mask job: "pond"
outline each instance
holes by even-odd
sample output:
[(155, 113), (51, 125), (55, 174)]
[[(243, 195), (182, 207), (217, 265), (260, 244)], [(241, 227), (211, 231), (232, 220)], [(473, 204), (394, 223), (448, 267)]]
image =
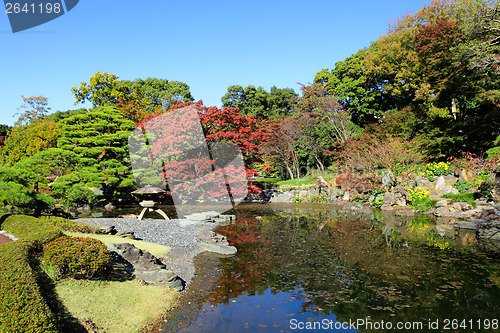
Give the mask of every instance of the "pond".
[(197, 275), (178, 308), (167, 317), (163, 332), (290, 332), (315, 328), (319, 331), (372, 332), (402, 331), (413, 332), (499, 332), (500, 306), (500, 260), (498, 255), (480, 252), (476, 246), (464, 246), (467, 235), (455, 236), (453, 229), (426, 216), (408, 217), (382, 216), (379, 212), (365, 213), (342, 211), (340, 207), (328, 205), (265, 205), (243, 205), (236, 210), (237, 222), (232, 225), (218, 228), (217, 232), (224, 234), (239, 250), (235, 257), (223, 258), (206, 253), (197, 258)]

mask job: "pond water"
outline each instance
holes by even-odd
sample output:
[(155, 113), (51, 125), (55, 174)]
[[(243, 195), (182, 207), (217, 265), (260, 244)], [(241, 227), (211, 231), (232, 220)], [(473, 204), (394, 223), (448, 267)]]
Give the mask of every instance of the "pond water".
[(337, 207), (329, 205), (266, 205), (244, 205), (236, 210), (237, 222), (232, 225), (218, 228), (217, 232), (225, 234), (238, 249), (238, 255), (228, 258), (222, 258), (206, 253), (197, 258), (197, 276), (183, 298), (182, 304), (168, 316), (162, 332), (291, 332), (315, 328), (319, 331), (370, 332), (500, 332), (500, 260), (498, 255), (480, 251), (476, 246), (463, 246), (467, 241), (467, 235), (458, 235), (445, 223), (437, 222), (426, 216), (408, 217), (382, 216), (379, 211), (365, 214), (342, 211)]

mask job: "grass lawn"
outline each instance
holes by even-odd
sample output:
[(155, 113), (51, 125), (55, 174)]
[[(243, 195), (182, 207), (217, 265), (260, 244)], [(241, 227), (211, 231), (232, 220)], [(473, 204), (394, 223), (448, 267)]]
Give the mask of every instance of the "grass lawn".
[(147, 324), (153, 321), (172, 308), (179, 296), (177, 292), (167, 287), (149, 285), (145, 286), (139, 284), (138, 280), (112, 281), (67, 280), (56, 283), (55, 290), (60, 300), (74, 318), (86, 317), (107, 333), (120, 333), (137, 332)]
[(155, 257), (160, 258), (168, 252), (171, 248), (167, 246), (138, 240), (134, 240), (112, 235), (100, 234), (92, 234), (75, 232), (65, 231), (64, 232), (66, 235), (76, 237), (88, 237), (98, 239), (106, 245), (113, 243), (128, 243), (132, 244), (138, 248), (149, 252), (155, 256)]

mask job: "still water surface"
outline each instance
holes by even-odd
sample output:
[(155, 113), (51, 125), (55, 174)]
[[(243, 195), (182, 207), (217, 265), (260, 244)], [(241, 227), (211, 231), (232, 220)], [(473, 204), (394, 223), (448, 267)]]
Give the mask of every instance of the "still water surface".
[(171, 314), (163, 332), (296, 332), (303, 328), (320, 328), (314, 331), (338, 332), (499, 332), (500, 306), (500, 261), (498, 255), (484, 253), (475, 246), (463, 246), (464, 235), (456, 236), (453, 228), (424, 216), (412, 218), (383, 217), (379, 212), (364, 214), (342, 211), (332, 205), (244, 205), (235, 211), (238, 218), (236, 224), (218, 228), (217, 232), (227, 235), (229, 240), (238, 248), (238, 254), (230, 258), (217, 258), (213, 255), (203, 254), (198, 258), (197, 277), (183, 299), (183, 304)]

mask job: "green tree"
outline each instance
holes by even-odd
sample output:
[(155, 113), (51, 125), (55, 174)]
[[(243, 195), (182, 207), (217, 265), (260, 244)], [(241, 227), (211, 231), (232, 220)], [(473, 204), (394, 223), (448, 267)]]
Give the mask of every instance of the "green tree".
[(101, 107), (82, 114), (78, 114), (64, 119), (59, 123), (60, 131), (60, 137), (57, 142), (58, 147), (64, 150), (72, 152), (78, 156), (78, 170), (72, 173), (72, 176), (62, 176), (58, 182), (69, 181), (68, 184), (79, 182), (88, 189), (93, 189), (97, 193), (110, 197), (123, 191), (128, 191), (133, 184), (133, 178), (130, 173), (130, 167), (127, 157), (128, 152), (127, 148), (128, 136), (135, 126), (132, 121), (124, 119), (122, 114), (114, 107)]
[(23, 97), (24, 104), (19, 109), (24, 111), (20, 115), (18, 120), (9, 133), (5, 141), (5, 145), (2, 150), (6, 163), (12, 165), (25, 158), (35, 154), (38, 152), (55, 146), (57, 138), (57, 124), (47, 116), (48, 111), (47, 104), (47, 98), (39, 96), (37, 97)]
[(250, 85), (244, 88), (239, 85), (233, 85), (228, 88), (228, 92), (221, 98), (223, 108), (224, 107), (238, 108), (241, 114), (248, 116), (253, 116), (257, 118), (270, 119), (275, 119), (288, 114), (292, 111), (296, 103), (295, 101), (298, 96), (293, 89), (287, 88), (281, 89), (273, 86), (269, 93), (262, 87), (257, 87)]
[(94, 107), (116, 105), (128, 119), (139, 121), (149, 114), (155, 114), (161, 111), (164, 112), (169, 109), (175, 104), (179, 102), (190, 102), (194, 100), (187, 84), (176, 81), (169, 81), (165, 79), (147, 78), (146, 80), (138, 79), (134, 81), (122, 80), (118, 80), (119, 77), (113, 74), (96, 72), (95, 75), (90, 78), (89, 83), (83, 81), (80, 86), (71, 89), (76, 99), (75, 105), (87, 101), (91, 102)]
[(362, 50), (340, 62), (337, 62), (333, 70), (324, 69), (317, 73), (314, 82), (325, 84), (325, 90), (328, 94), (338, 98), (343, 107), (352, 115), (353, 122), (362, 126), (371, 123), (378, 122), (383, 113), (392, 107), (386, 103), (378, 84), (366, 74), (367, 70), (367, 66), (365, 62), (366, 55), (372, 51), (372, 47)]

